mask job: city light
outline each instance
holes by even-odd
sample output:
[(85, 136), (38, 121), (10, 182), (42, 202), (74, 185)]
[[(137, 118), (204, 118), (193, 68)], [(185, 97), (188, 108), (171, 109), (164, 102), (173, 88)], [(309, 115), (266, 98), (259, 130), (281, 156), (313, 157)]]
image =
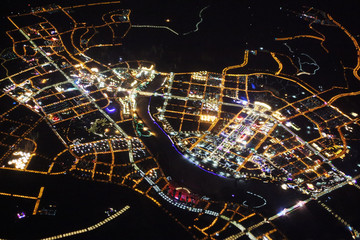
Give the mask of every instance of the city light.
[[(218, 72), (203, 71), (177, 73), (160, 71), (147, 55), (145, 62), (121, 50), (127, 31), (162, 31), (178, 35), (177, 42), (198, 30), (203, 19), (202, 12), (210, 6), (201, 8), (194, 30), (179, 33), (170, 28), (170, 12), (159, 15), (166, 26), (137, 25), (130, 22), (130, 10), (113, 8), (123, 6), (116, 2), (102, 2), (71, 7), (55, 5), (36, 8), (7, 18), (13, 26), (7, 33), (13, 45), (2, 52), (4, 75), (2, 80), (3, 104), (10, 103), (1, 111), (2, 143), (5, 152), (0, 160), (2, 168), (25, 175), (41, 174), (46, 175), (69, 174), (78, 178), (129, 187), (166, 211), (168, 206), (191, 214), (193, 221), (182, 222), (181, 214), (176, 214), (175, 222), (180, 221), (191, 234), (202, 239), (219, 237), (231, 240), (246, 238), (267, 240), (276, 234), (285, 239), (271, 221), (296, 211), (304, 211), (308, 202), (320, 205), (352, 232), (354, 238), (360, 234), (342, 218), (323, 202), (333, 201), (323, 196), (346, 185), (350, 189), (360, 188), (356, 183), (358, 169), (347, 169), (347, 163), (334, 166), (333, 162), (353, 154), (359, 122), (357, 108), (340, 111), (344, 98), (360, 94), (347, 79), (360, 79), (360, 48), (356, 38), (328, 14), (314, 8), (289, 11), (285, 13), (308, 23), (308, 30), (317, 34), (292, 36), (279, 26), (282, 37), (274, 38), (286, 51), (272, 53), (268, 44), (264, 51), (245, 50), (239, 61)], [(182, 160), (189, 167), (199, 167), (206, 182), (206, 176), (236, 179), (239, 183), (256, 180), (262, 186), (275, 183), (277, 190), (299, 191), (297, 200), (288, 199), (292, 205), (266, 218), (254, 211), (266, 205), (269, 200), (261, 196), (276, 197), (262, 192), (272, 188), (256, 189), (259, 194), (247, 191), (256, 202), (249, 199), (226, 203), (218, 195), (209, 193), (213, 199), (193, 193), (191, 189), (199, 189), (189, 180), (176, 182), (183, 171), (177, 167)], [(328, 56), (335, 59), (335, 66), (345, 82), (331, 87), (331, 76), (327, 84), (311, 80), (328, 57), (317, 56), (323, 51), (305, 51), (295, 45), (305, 39), (308, 45), (314, 41)], [(350, 39), (356, 49), (357, 63), (350, 66), (338, 56), (333, 57), (333, 46), (328, 43), (328, 27)], [(128, 210), (128, 205), (119, 212), (110, 207), (106, 212), (108, 218), (89, 227), (47, 238), (52, 239), (62, 238), (94, 230)], [(77, 11), (99, 5), (106, 6), (94, 8), (102, 19), (91, 23), (77, 21)], [(26, 196), (10, 192), (0, 192), (0, 196), (30, 199), (35, 202), (33, 216), (37, 214), (44, 186), (38, 196)], [(57, 11), (66, 14), (61, 19), (69, 29), (61, 31), (49, 16)], [(179, 161), (165, 174), (159, 161), (162, 156), (170, 156), (169, 161)], [(21, 219), (27, 217), (20, 207), (13, 215)], [(175, 69), (182, 69), (181, 61), (167, 63)], [(41, 22), (25, 21), (29, 16), (42, 18)], [(46, 155), (46, 147), (37, 145), (47, 141), (51, 151)], [(106, 56), (109, 48), (114, 49), (115, 58)], [(144, 53), (158, 52), (155, 45), (148, 44), (154, 48)], [(215, 9), (208, 14), (216, 13), (219, 19), (221, 12)], [(177, 177), (172, 180), (172, 171), (178, 171)], [(265, 66), (261, 66), (263, 60), (270, 60)], [(48, 132), (56, 136), (54, 143)], [(165, 154), (156, 152), (170, 150)], [(236, 192), (230, 196), (235, 200)], [(144, 41), (153, 40), (147, 36)]]
[(305, 205), (305, 202), (303, 201), (299, 201), (296, 205), (296, 207), (301, 207)]
[(97, 68), (91, 68), (90, 70), (96, 73), (100, 72), (99, 71), (99, 69)]
[(114, 113), (116, 110), (116, 108), (111, 108), (107, 107), (106, 110), (108, 113)]
[(201, 121), (210, 122), (214, 122), (217, 118), (217, 116), (207, 115), (200, 115), (200, 119)]
[(32, 154), (20, 151), (18, 151), (13, 153), (14, 158), (7, 163), (10, 165), (15, 165), (15, 168), (20, 169), (25, 169), (26, 166), (30, 159), (32, 155)]
[(18, 220), (19, 219), (21, 219), (26, 217), (26, 214), (23, 212), (19, 213), (17, 213)]
[(285, 208), (280, 212), (277, 214), (280, 216), (285, 216), (287, 214), (288, 210)]

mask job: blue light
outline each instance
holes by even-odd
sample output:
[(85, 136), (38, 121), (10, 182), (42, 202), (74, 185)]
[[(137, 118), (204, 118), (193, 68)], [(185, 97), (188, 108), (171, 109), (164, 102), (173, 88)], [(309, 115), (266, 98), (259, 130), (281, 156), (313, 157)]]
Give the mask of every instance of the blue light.
[[(152, 117), (148, 109), (148, 113), (153, 120), (153, 121), (158, 127), (169, 139), (172, 143), (172, 147), (183, 157), (187, 159), (184, 155), (184, 154), (179, 151), (175, 145), (171, 138), (162, 128)], [(213, 172), (207, 170), (196, 164), (193, 164), (197, 167), (206, 172), (211, 174), (222, 178), (227, 178), (224, 176), (222, 176)], [(150, 96), (149, 103), (150, 105), (151, 99), (151, 98)]]
[(26, 216), (24, 212), (20, 212), (22, 213), (17, 213), (17, 217), (20, 219), (27, 217)]
[(285, 207), (284, 209), (276, 215), (281, 216), (285, 216), (287, 212), (287, 210)]
[(106, 110), (108, 113), (113, 113), (117, 110), (115, 108), (111, 108), (107, 107)]

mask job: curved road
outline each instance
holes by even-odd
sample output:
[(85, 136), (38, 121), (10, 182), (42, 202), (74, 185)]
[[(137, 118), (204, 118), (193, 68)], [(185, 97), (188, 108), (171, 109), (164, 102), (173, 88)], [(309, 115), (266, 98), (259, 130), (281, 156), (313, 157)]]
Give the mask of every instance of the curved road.
[[(249, 191), (254, 192), (262, 196), (268, 200), (268, 205), (263, 208), (273, 209), (277, 209), (282, 207), (291, 205), (291, 202), (296, 201), (302, 198), (301, 194), (289, 191), (285, 192), (280, 189), (276, 184), (267, 184), (260, 181), (252, 180), (240, 180), (221, 178), (203, 170), (185, 159), (175, 148), (166, 133), (164, 133), (160, 126), (155, 123), (148, 112), (148, 105), (152, 102), (151, 106), (149, 107), (152, 112), (156, 112), (154, 105), (158, 97), (142, 96), (138, 95), (136, 100), (137, 106), (137, 114), (155, 135), (155, 137), (143, 138), (142, 139), (146, 145), (157, 158), (161, 167), (167, 176), (171, 176), (177, 183), (183, 185), (196, 193), (207, 196), (215, 200), (231, 201), (241, 203), (246, 199), (248, 206), (253, 207), (259, 205), (259, 199), (251, 196), (245, 192)], [(155, 91), (161, 86), (164, 76), (157, 75), (155, 79), (146, 87), (145, 91), (151, 93)], [(287, 201), (284, 200), (286, 197)]]

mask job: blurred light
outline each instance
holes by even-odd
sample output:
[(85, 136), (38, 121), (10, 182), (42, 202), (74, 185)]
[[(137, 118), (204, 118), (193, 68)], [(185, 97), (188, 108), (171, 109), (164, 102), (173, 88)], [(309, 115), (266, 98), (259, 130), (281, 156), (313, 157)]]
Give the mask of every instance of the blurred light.
[(285, 208), (280, 212), (277, 214), (280, 216), (285, 216), (287, 212), (287, 209)]
[(113, 113), (117, 110), (115, 108), (111, 108), (107, 107), (106, 110), (108, 113)]

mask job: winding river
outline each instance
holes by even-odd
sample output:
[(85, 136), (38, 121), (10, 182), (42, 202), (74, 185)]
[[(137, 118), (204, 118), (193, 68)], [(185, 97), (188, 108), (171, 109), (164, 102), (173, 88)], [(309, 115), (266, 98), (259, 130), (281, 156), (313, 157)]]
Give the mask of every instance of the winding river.
[[(202, 169), (185, 159), (181, 153), (176, 148), (171, 140), (158, 123), (154, 122), (148, 110), (152, 113), (157, 112), (155, 105), (159, 97), (151, 97), (138, 95), (136, 100), (137, 104), (137, 114), (155, 135), (154, 137), (146, 138), (141, 138), (158, 160), (166, 176), (170, 176), (175, 182), (188, 188), (195, 193), (209, 197), (214, 200), (225, 201), (229, 201), (241, 203), (245, 201), (249, 207), (255, 208), (263, 214), (273, 214), (278, 210), (290, 205), (303, 198), (301, 194), (291, 190), (284, 191), (276, 184), (267, 183), (257, 180), (244, 180), (223, 178), (215, 175)], [(161, 85), (163, 80), (163, 76), (158, 76), (146, 87), (145, 91), (150, 92), (155, 92)], [(263, 203), (265, 198), (267, 204)]]

